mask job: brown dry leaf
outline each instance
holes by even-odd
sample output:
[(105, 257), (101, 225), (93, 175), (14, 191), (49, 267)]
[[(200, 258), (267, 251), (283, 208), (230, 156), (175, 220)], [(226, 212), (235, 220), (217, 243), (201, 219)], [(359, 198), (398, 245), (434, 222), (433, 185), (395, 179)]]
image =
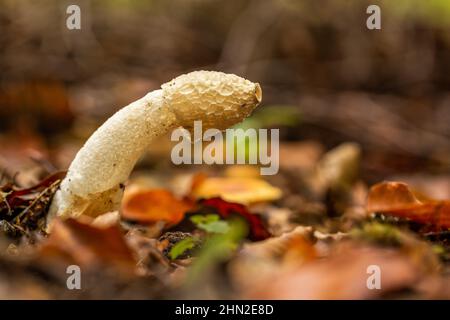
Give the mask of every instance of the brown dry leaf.
[(311, 238), (312, 228), (300, 226), (278, 237), (274, 237), (258, 242), (245, 244), (241, 252), (242, 255), (271, 259), (281, 258), (284, 261), (295, 261), (297, 265), (299, 262), (308, 261), (315, 259), (317, 255), (314, 248), (308, 239)]
[(182, 220), (186, 212), (193, 208), (194, 204), (187, 200), (176, 198), (170, 191), (163, 189), (141, 189), (134, 192), (125, 197), (122, 202), (122, 217), (125, 219), (135, 221), (142, 223), (154, 223), (163, 220), (167, 222), (170, 225), (176, 224)]
[[(346, 243), (334, 249), (332, 255), (322, 260), (317, 260), (286, 272), (280, 273), (277, 277), (260, 281), (261, 285), (250, 289), (243, 297), (253, 299), (368, 299), (379, 298), (388, 293), (404, 289), (415, 289), (420, 284), (424, 277), (424, 271), (421, 266), (406, 255), (394, 249), (362, 246), (350, 243)], [(370, 290), (367, 286), (367, 280), (370, 275), (366, 269), (372, 265), (380, 266), (381, 274), (381, 290)], [(438, 294), (440, 288), (432, 288), (437, 291), (426, 292), (431, 295)]]
[(6, 174), (6, 176), (13, 177), (16, 183), (21, 186), (29, 186), (35, 184), (39, 181), (39, 177), (43, 172), (43, 166), (38, 162), (44, 159), (48, 159), (48, 151), (43, 140), (39, 136), (28, 129), (20, 129), (20, 131), (14, 134), (0, 135), (0, 144), (1, 148), (0, 157), (0, 170)]
[(125, 242), (122, 232), (117, 225), (106, 228), (97, 228), (73, 219), (62, 220), (56, 219), (52, 228), (50, 236), (43, 243), (39, 250), (39, 257), (41, 261), (47, 261), (55, 259), (66, 260), (66, 261), (86, 268), (109, 267), (113, 268), (125, 274), (132, 274), (136, 265), (132, 252)]
[(163, 274), (171, 269), (170, 261), (164, 255), (160, 249), (158, 240), (147, 237), (139, 230), (133, 229), (126, 234), (125, 238), (130, 246), (136, 254), (138, 259), (137, 268), (137, 273), (140, 275)]
[(258, 178), (236, 177), (211, 177), (205, 179), (195, 187), (192, 193), (195, 198), (207, 198), (220, 197), (226, 201), (248, 205), (259, 202), (273, 201), (278, 199), (282, 196), (282, 191), (263, 180)]
[(367, 211), (372, 212), (376, 212), (401, 218), (405, 218), (423, 224), (429, 224), (439, 229), (446, 229), (450, 228), (450, 200), (432, 200), (413, 192), (406, 184), (399, 182), (383, 182), (373, 186), (370, 190), (367, 201)]
[(273, 237), (262, 241), (245, 244), (235, 259), (230, 262), (229, 267), (230, 276), (234, 287), (239, 288), (239, 291), (248, 292), (261, 285), (261, 282), (266, 282), (270, 279), (276, 278), (289, 270), (296, 270), (305, 263), (312, 261), (317, 258), (317, 253), (315, 248), (310, 240), (312, 236), (312, 227), (300, 227), (299, 227), (278, 237)]

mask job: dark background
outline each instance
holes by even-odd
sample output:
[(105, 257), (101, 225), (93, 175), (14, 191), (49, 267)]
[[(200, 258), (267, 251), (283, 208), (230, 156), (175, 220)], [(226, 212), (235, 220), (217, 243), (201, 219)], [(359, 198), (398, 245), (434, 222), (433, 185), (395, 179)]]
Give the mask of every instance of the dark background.
[[(15, 163), (10, 151), (30, 148), (46, 155), (60, 167), (66, 166), (74, 151), (60, 158), (59, 151), (69, 145), (75, 150), (96, 127), (116, 110), (181, 73), (199, 69), (217, 70), (234, 73), (260, 83), (265, 94), (262, 109), (272, 107), (275, 113), (295, 110), (296, 124), (268, 124), (282, 128), (282, 138), (286, 141), (315, 140), (329, 148), (345, 141), (357, 141), (363, 149), (366, 178), (378, 180), (391, 173), (414, 172), (448, 173), (450, 161), (450, 2), (445, 0), (349, 1), (330, 0), (320, 1), (273, 0), (267, 1), (171, 0), (136, 1), (118, 0), (111, 1), (1, 0), (0, 9), (0, 165)], [(82, 30), (66, 29), (66, 9), (69, 4), (78, 4), (81, 8)], [(366, 29), (366, 9), (371, 3), (381, 6), (382, 30)]]

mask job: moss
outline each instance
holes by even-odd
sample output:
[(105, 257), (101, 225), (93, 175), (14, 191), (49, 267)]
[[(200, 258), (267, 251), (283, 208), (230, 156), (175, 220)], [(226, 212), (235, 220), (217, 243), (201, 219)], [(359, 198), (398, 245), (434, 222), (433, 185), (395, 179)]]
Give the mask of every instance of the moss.
[(369, 222), (364, 224), (359, 228), (351, 229), (350, 236), (355, 239), (360, 240), (367, 241), (378, 244), (390, 246), (400, 246), (402, 243), (402, 237), (403, 239), (402, 231), (394, 226), (377, 222)]

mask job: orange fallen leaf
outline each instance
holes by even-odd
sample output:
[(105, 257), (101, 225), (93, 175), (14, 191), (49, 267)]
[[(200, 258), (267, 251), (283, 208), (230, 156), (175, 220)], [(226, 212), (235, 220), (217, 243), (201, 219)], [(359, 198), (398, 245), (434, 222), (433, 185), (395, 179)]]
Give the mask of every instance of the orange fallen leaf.
[(182, 220), (186, 212), (193, 208), (194, 204), (187, 200), (179, 199), (174, 196), (170, 191), (162, 189), (146, 189), (142, 190), (138, 190), (123, 198), (122, 207), (122, 217), (128, 220), (137, 221), (141, 223), (154, 223), (162, 220), (166, 221), (170, 224), (176, 224)]
[(113, 226), (106, 228), (97, 228), (73, 219), (62, 220), (56, 219), (52, 227), (50, 236), (44, 242), (39, 250), (39, 257), (44, 260), (55, 259), (67, 260), (69, 262), (86, 268), (104, 266), (111, 267), (128, 274), (133, 273), (136, 264), (132, 252), (127, 245), (121, 231), (118, 226)]
[(224, 178), (218, 177), (205, 178), (200, 184), (199, 182), (192, 192), (193, 196), (197, 198), (207, 198), (220, 197), (226, 201), (244, 204), (250, 204), (258, 202), (278, 200), (281, 197), (282, 191), (263, 180), (258, 178), (236, 177), (228, 177)]
[(383, 182), (373, 186), (369, 192), (367, 203), (367, 211), (372, 212), (376, 212), (401, 218), (405, 218), (419, 223), (432, 225), (439, 229), (446, 229), (450, 228), (450, 200), (436, 200), (428, 199), (413, 192), (408, 185), (400, 182)]

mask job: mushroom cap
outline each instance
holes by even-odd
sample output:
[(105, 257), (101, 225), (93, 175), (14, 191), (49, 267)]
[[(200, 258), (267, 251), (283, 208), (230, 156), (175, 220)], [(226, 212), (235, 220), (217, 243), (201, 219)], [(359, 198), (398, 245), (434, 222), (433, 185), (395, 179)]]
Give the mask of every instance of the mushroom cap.
[(170, 107), (181, 125), (187, 129), (192, 128), (195, 120), (201, 120), (204, 128), (215, 128), (223, 130), (240, 122), (248, 116), (262, 100), (262, 90), (258, 83), (254, 83), (236, 75), (213, 71), (195, 71), (178, 77), (162, 85), (163, 95), (165, 104)]

